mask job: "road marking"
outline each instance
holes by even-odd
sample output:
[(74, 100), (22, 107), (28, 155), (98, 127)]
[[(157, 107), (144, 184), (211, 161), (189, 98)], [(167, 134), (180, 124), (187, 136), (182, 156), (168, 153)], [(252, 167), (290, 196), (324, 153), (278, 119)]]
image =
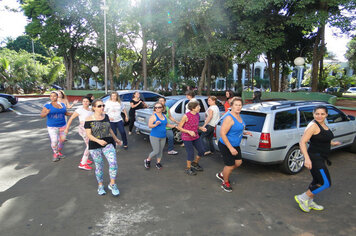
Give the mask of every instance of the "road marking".
[(19, 112), (12, 108), (10, 108), (8, 109), (14, 112), (18, 115), (24, 115), (20, 112)]

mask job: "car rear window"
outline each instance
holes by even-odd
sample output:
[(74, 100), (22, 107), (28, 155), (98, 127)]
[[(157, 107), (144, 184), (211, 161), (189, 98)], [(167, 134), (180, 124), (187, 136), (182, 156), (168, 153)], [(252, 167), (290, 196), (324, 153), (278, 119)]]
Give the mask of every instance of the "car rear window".
[(240, 115), (245, 123), (246, 125), (245, 129), (251, 131), (257, 132), (261, 132), (265, 121), (266, 115), (265, 113), (252, 112), (246, 111), (241, 111)]
[(297, 114), (296, 109), (292, 109), (294, 110), (289, 110), (278, 112), (276, 113), (275, 118), (274, 126), (274, 130), (282, 130), (296, 128), (297, 120)]
[(166, 103), (166, 107), (167, 105), (170, 109), (178, 100), (171, 99), (167, 99)]
[(314, 119), (313, 114), (313, 112), (314, 106), (312, 107), (307, 107), (299, 108), (300, 118), (300, 122), (299, 127), (305, 127)]

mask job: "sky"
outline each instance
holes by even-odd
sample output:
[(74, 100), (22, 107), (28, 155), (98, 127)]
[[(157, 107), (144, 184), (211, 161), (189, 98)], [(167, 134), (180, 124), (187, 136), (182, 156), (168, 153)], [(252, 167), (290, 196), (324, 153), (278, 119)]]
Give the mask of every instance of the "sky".
[[(19, 36), (24, 34), (25, 28), (26, 23), (27, 25), (27, 20), (25, 16), (24, 16), (22, 12), (10, 12), (5, 9), (5, 6), (8, 6), (12, 8), (19, 8), (19, 3), (15, 0), (0, 0), (0, 43), (1, 47), (4, 43), (4, 40), (8, 37), (15, 38)], [(336, 59), (340, 61), (347, 61), (344, 55), (346, 51), (346, 44), (352, 39), (345, 35), (339, 36), (335, 36), (332, 34), (340, 32), (336, 29), (327, 27), (326, 30), (326, 46), (328, 51), (332, 52), (336, 55)]]

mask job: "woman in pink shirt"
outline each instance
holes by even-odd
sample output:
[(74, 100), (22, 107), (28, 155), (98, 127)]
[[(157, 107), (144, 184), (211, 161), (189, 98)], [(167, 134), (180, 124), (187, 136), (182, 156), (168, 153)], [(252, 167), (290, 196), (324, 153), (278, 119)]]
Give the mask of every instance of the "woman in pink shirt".
[[(198, 133), (198, 128), (205, 133), (207, 128), (199, 127), (199, 116), (200, 106), (198, 102), (192, 101), (188, 103), (189, 112), (185, 114), (179, 124), (178, 128), (182, 133), (182, 139), (187, 152), (187, 166), (185, 172), (189, 175), (196, 175), (196, 171), (203, 171), (203, 169), (198, 163), (200, 159), (204, 154), (204, 150), (203, 145)], [(194, 159), (194, 147), (198, 150), (198, 154)]]

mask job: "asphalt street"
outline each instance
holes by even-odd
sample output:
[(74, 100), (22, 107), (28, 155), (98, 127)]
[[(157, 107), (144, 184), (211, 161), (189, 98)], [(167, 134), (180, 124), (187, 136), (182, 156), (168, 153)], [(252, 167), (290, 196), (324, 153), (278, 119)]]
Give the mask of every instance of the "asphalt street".
[[(151, 151), (150, 143), (142, 134), (129, 136), (129, 150), (118, 150), (118, 170), (117, 183), (121, 193), (119, 197), (113, 197), (110, 192), (104, 196), (97, 195), (97, 184), (94, 172), (77, 169), (85, 145), (77, 132), (77, 120), (72, 126), (63, 152), (67, 158), (53, 164), (49, 139), (45, 119), (40, 118), (39, 114), (47, 98), (21, 99), (13, 110), (0, 114), (0, 235), (52, 235), (182, 235), (350, 235), (356, 235), (356, 180), (355, 176), (356, 164), (356, 155), (343, 150), (331, 153), (330, 160), (334, 163), (329, 168), (332, 180), (332, 187), (317, 196), (316, 202), (325, 206), (325, 211), (302, 212), (293, 199), (294, 195), (303, 192), (311, 181), (311, 176), (307, 170), (303, 170), (300, 174), (292, 176), (281, 173), (278, 165), (266, 166), (245, 162), (239, 169), (234, 171), (231, 177), (233, 192), (229, 193), (222, 190), (215, 174), (223, 168), (223, 163), (219, 153), (203, 158), (201, 164), (205, 169), (196, 176), (187, 176), (184, 172), (186, 154), (184, 148), (177, 145), (178, 155), (168, 156), (166, 150), (162, 161), (163, 169), (159, 170), (152, 166), (149, 171), (144, 168), (143, 161)], [(109, 182), (107, 162), (104, 183)]]

